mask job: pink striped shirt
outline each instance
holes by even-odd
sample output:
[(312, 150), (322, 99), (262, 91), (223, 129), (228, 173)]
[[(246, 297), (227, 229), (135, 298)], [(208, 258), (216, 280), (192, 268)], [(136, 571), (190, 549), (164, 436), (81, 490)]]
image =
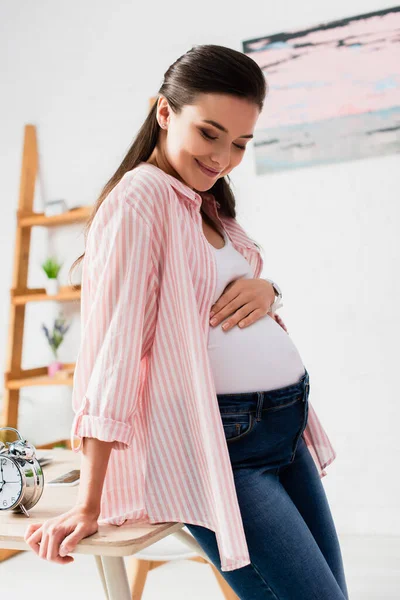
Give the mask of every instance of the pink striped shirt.
[[(217, 274), (214, 254), (203, 233), (200, 207), (204, 198), (204, 209), (218, 221), (235, 247), (250, 264), (256, 279), (261, 275), (263, 260), (259, 250), (236, 220), (218, 213), (219, 204), (211, 193), (200, 193), (150, 163), (142, 163), (124, 176), (102, 203), (91, 225), (82, 266), (81, 313), (81, 340), (75, 368), (72, 401), (75, 416), (71, 431), (71, 443), (75, 453), (81, 450), (83, 437), (92, 437), (113, 443), (103, 489), (99, 522), (120, 525), (126, 521), (165, 522), (184, 522), (203, 526), (215, 532), (223, 571), (232, 570), (251, 564), (207, 350), (210, 311)], [(337, 456), (313, 408), (309, 403), (309, 415), (304, 437), (321, 477), (327, 474), (324, 469)], [(74, 447), (74, 437), (80, 438), (79, 445)]]

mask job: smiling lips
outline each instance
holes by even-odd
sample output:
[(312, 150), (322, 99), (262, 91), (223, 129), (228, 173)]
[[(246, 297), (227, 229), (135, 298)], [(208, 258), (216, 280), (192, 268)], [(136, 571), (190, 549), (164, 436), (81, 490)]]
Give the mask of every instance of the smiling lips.
[(206, 174), (212, 177), (214, 177), (220, 173), (220, 171), (215, 171), (215, 170), (208, 167), (202, 163), (197, 159), (195, 159), (201, 170)]

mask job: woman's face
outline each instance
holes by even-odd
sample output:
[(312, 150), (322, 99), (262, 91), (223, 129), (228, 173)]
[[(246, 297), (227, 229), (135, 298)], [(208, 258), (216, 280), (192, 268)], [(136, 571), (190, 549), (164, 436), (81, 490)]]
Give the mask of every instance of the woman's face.
[[(259, 115), (259, 108), (255, 103), (245, 99), (223, 94), (200, 94), (195, 104), (184, 106), (180, 114), (176, 114), (170, 109), (166, 99), (162, 96), (158, 99), (157, 118), (160, 125), (166, 125), (161, 130), (156, 152), (158, 166), (181, 180), (194, 190), (206, 191), (212, 187), (217, 179), (229, 174), (242, 160), (248, 142), (253, 137), (254, 127)], [(215, 173), (205, 171), (201, 166), (213, 169)]]

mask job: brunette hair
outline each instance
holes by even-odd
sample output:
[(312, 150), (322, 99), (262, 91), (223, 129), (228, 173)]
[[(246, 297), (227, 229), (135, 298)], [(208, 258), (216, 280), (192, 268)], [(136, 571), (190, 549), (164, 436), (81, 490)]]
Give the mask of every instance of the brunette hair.
[[(84, 227), (85, 242), (92, 222), (98, 209), (104, 200), (125, 174), (149, 158), (158, 141), (160, 127), (156, 117), (158, 95), (162, 95), (167, 99), (170, 109), (178, 115), (185, 105), (195, 104), (197, 96), (202, 93), (226, 94), (247, 99), (256, 103), (261, 112), (268, 89), (266, 81), (262, 71), (255, 61), (243, 53), (230, 48), (218, 45), (208, 44), (194, 46), (174, 62), (167, 70), (154, 102), (133, 142), (116, 171), (103, 188), (96, 202), (92, 213)], [(236, 218), (235, 199), (230, 186), (229, 175), (217, 180), (209, 190), (220, 204), (219, 212), (231, 217)], [(70, 274), (84, 257), (84, 253), (71, 265)]]

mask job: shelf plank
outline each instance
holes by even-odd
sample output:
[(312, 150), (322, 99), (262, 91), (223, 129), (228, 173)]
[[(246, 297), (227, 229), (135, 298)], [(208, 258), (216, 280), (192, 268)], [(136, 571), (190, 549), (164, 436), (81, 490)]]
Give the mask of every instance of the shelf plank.
[(19, 227), (46, 226), (46, 227), (62, 225), (76, 222), (85, 221), (91, 216), (94, 208), (91, 204), (87, 206), (82, 206), (71, 209), (61, 214), (48, 216), (44, 213), (37, 213), (17, 210), (17, 221)]
[(79, 285), (79, 289), (74, 290), (72, 286), (61, 286), (58, 293), (54, 295), (47, 295), (45, 288), (15, 289), (11, 289), (11, 302), (15, 305), (24, 305), (29, 302), (50, 301), (59, 301), (59, 302), (80, 300), (81, 294), (81, 286)]
[(72, 386), (75, 367), (75, 363), (64, 363), (62, 369), (56, 373), (53, 377), (48, 376), (47, 367), (41, 367), (34, 369), (22, 371), (19, 375), (7, 373), (5, 375), (5, 388), (11, 390), (17, 390), (25, 387), (44, 386), (65, 385)]

